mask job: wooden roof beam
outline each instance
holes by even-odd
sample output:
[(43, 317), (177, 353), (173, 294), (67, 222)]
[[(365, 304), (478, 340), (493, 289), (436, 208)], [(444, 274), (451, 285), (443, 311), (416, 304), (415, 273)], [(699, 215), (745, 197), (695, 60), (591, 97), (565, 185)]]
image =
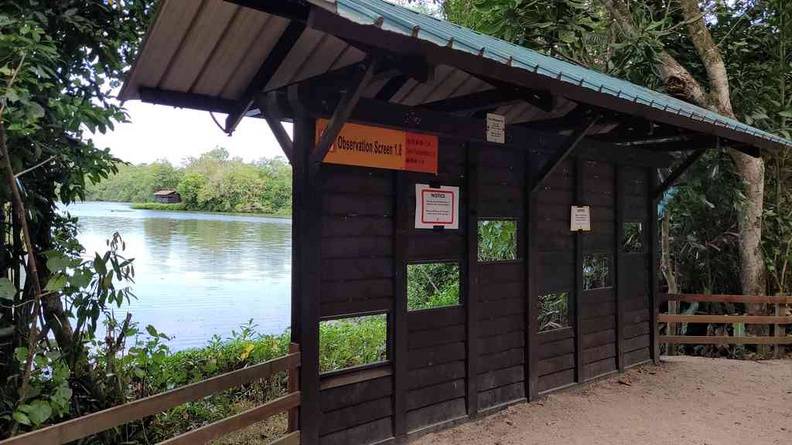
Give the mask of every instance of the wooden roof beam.
[(459, 113), (469, 113), (496, 108), (497, 106), (509, 103), (520, 102), (520, 98), (515, 96), (512, 92), (506, 91), (499, 89), (491, 89), (470, 94), (422, 104), (420, 107), (442, 112)]
[(144, 87), (139, 87), (139, 93), (141, 101), (154, 104), (166, 105), (181, 108), (187, 108), (215, 112), (228, 113), (235, 109), (237, 103), (232, 100), (225, 99), (193, 93), (188, 93)]

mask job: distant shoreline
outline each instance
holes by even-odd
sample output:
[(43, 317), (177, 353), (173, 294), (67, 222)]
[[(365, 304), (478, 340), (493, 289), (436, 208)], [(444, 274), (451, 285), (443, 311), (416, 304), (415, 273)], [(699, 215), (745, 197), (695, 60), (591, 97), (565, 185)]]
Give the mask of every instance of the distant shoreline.
[(90, 202), (103, 203), (128, 204), (130, 209), (139, 210), (167, 211), (172, 212), (197, 213), (238, 216), (249, 216), (284, 219), (291, 219), (293, 215), (289, 214), (258, 213), (248, 212), (227, 212), (185, 209), (183, 203), (166, 204), (162, 203), (148, 202), (139, 203), (114, 201), (92, 200), (87, 200), (82, 203), (92, 203)]

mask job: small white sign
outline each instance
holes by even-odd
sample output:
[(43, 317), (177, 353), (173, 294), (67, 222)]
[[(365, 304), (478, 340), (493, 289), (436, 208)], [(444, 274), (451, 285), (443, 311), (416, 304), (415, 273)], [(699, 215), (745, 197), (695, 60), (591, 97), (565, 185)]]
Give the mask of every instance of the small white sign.
[(505, 116), (491, 113), (488, 113), (486, 119), (487, 126), (486, 131), (486, 139), (488, 142), (501, 143), (501, 144), (505, 143)]
[(433, 188), (426, 184), (416, 184), (415, 228), (422, 229), (431, 229), (435, 227), (443, 227), (447, 229), (459, 229), (459, 187), (445, 187)]
[(590, 216), (590, 206), (571, 206), (571, 224), (570, 231), (591, 231)]

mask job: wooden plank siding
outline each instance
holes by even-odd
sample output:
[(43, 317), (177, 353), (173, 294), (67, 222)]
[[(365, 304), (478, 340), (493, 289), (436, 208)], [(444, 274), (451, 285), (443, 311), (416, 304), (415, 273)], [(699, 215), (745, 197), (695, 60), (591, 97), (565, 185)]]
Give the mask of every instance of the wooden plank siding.
[[(319, 394), (317, 435), (321, 444), (398, 442), (410, 435), (476, 415), (648, 360), (651, 355), (649, 249), (636, 253), (622, 253), (619, 248), (624, 221), (639, 222), (645, 227), (644, 245), (648, 244), (649, 208), (647, 196), (649, 168), (614, 164), (618, 158), (606, 150), (583, 149), (562, 162), (535, 193), (529, 193), (535, 175), (552, 154), (546, 145), (534, 147), (532, 141), (504, 146), (441, 137), (439, 141), (439, 170), (437, 175), (325, 164), (319, 170), (315, 200), (320, 218), (319, 318), (335, 318), (372, 313), (389, 313), (389, 361), (380, 372), (365, 374), (352, 370), (348, 379), (323, 387)], [(407, 311), (407, 265), (427, 262), (457, 262), (460, 270), (460, 305), (416, 311)], [(460, 230), (416, 230), (414, 224), (416, 183), (460, 187)], [(506, 261), (478, 262), (477, 228), (479, 219), (511, 219), (517, 222), (518, 258)], [(557, 330), (538, 333), (537, 306), (539, 295), (566, 292), (570, 303), (570, 326)], [(614, 283), (605, 289), (582, 289), (582, 257), (592, 253), (608, 255)], [(592, 232), (575, 234), (569, 230), (570, 205), (591, 205)]]

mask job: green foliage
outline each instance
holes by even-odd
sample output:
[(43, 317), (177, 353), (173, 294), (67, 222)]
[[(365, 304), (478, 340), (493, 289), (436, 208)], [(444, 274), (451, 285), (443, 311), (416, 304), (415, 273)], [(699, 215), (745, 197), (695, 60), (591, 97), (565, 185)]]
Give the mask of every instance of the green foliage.
[(350, 368), (356, 366), (380, 362), (387, 359), (387, 336), (388, 328), (387, 315), (381, 314), (326, 321), (320, 322), (320, 372), (326, 372)]
[(570, 326), (568, 296), (568, 292), (557, 292), (538, 296), (538, 332), (544, 332), (564, 328)]
[(216, 148), (196, 158), (188, 158), (182, 167), (176, 169), (164, 159), (151, 164), (122, 165), (117, 173), (99, 183), (88, 187), (87, 199), (92, 200), (143, 203), (152, 203), (154, 191), (167, 189), (179, 191), (183, 204), (178, 207), (139, 206), (134, 208), (145, 208), (159, 210), (188, 210), (222, 212), (281, 214), (289, 214), (291, 209), (291, 168), (282, 158), (266, 159), (247, 164), (238, 158), (230, 158), (226, 149)]
[[(123, 283), (132, 276), (131, 265), (122, 258), (123, 242), (115, 238), (108, 252), (88, 258), (80, 257), (81, 248), (73, 238), (74, 222), (56, 217), (56, 203), (69, 203), (84, 197), (86, 182), (96, 182), (114, 172), (117, 160), (86, 138), (86, 132), (104, 132), (127, 117), (119, 104), (113, 98), (153, 9), (150, 1), (99, 2), (82, 0), (25, 0), (0, 2), (0, 116), (12, 171), (2, 171), (4, 186), (0, 188), (0, 209), (7, 215), (11, 198), (8, 174), (16, 174), (30, 234), (28, 241), (34, 246), (39, 281), (45, 284), (44, 305), (33, 304), (36, 299), (33, 275), (27, 273), (27, 251), (18, 228), (22, 222), (16, 213), (3, 220), (0, 256), (3, 280), (0, 304), (0, 381), (0, 437), (37, 427), (80, 413), (86, 413), (119, 403), (119, 382), (93, 367), (101, 341), (96, 341), (96, 330), (112, 310), (131, 295)], [(109, 336), (105, 340), (110, 343), (118, 337)], [(42, 325), (32, 329), (40, 318)]]
[(610, 260), (608, 255), (602, 254), (591, 254), (584, 255), (582, 275), (584, 290), (608, 287), (612, 286), (612, 281), (610, 271)]
[(478, 261), (494, 261), (513, 260), (517, 259), (517, 220), (479, 220), (477, 233), (478, 243)]
[(559, 0), (550, 3), (538, 0), (447, 0), (443, 4), (446, 15), (451, 22), (512, 42), (555, 57), (561, 57), (588, 66), (602, 65), (606, 62), (605, 47), (610, 38), (602, 10), (597, 3), (591, 0)]
[(677, 281), (680, 289), (730, 294), (739, 293), (740, 287), (739, 275), (738, 230), (737, 223), (740, 206), (744, 198), (740, 192), (738, 175), (733, 170), (730, 157), (726, 151), (709, 151), (685, 174), (682, 180), (666, 197), (661, 205), (663, 211), (669, 213), (669, 225), (671, 252), (677, 274)]
[(455, 263), (426, 263), (422, 264), (411, 264), (407, 266), (407, 310), (418, 310), (457, 305), (459, 304), (459, 286), (460, 280), (459, 265)]
[(623, 236), (621, 244), (621, 250), (625, 253), (637, 253), (644, 252), (644, 240), (643, 227), (642, 223), (636, 222), (625, 222), (623, 228)]

